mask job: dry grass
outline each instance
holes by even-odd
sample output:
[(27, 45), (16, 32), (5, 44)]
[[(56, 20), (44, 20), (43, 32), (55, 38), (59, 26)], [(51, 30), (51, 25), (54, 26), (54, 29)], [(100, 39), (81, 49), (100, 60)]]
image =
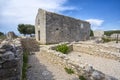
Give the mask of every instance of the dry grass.
[(23, 49), (23, 61), (22, 74), (22, 80), (27, 80), (27, 78), (26, 75), (27, 77), (26, 73), (29, 66), (28, 65), (28, 54), (29, 56), (30, 52), (39, 51), (39, 44), (33, 39), (28, 38), (24, 39), (21, 39), (21, 41)]
[(30, 52), (34, 52), (39, 51), (39, 44), (35, 39), (25, 38), (27, 39), (23, 39), (21, 40), (23, 48), (28, 51)]

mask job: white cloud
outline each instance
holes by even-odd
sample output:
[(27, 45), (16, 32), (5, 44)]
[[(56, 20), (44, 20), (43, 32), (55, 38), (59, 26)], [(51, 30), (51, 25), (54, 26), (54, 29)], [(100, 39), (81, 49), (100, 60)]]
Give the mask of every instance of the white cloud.
[(46, 10), (55, 12), (59, 12), (67, 10), (74, 10), (75, 8), (76, 7), (68, 6), (64, 6), (65, 2), (66, 4), (68, 0), (8, 0), (7, 3), (8, 4), (3, 6), (5, 7), (1, 7), (4, 9), (0, 9), (3, 11), (0, 13), (0, 16), (2, 16), (2, 20), (0, 22), (17, 23), (15, 24), (23, 23), (27, 23), (34, 24), (36, 13), (37, 15), (38, 8), (41, 8)]
[(86, 21), (90, 22), (92, 29), (94, 29), (94, 30), (98, 28), (103, 24), (104, 20), (98, 19), (87, 19)]

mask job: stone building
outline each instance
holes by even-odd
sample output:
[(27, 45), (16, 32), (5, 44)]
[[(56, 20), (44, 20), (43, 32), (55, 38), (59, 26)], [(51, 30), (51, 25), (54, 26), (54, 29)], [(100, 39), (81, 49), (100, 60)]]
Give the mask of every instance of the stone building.
[(117, 39), (117, 37), (120, 41), (120, 34), (118, 33), (113, 33), (115, 34), (111, 34), (110, 38), (115, 39)]
[(69, 41), (67, 42), (78, 41), (85, 40), (89, 39), (90, 31), (90, 23), (88, 22), (77, 19), (76, 19), (62, 15), (50, 12), (40, 9), (39, 9), (36, 17), (35, 24), (35, 28), (36, 40), (40, 42), (42, 44), (46, 44), (55, 43), (64, 42)]
[(94, 33), (94, 37), (100, 38), (104, 36), (104, 31), (100, 30), (96, 30), (92, 33)]

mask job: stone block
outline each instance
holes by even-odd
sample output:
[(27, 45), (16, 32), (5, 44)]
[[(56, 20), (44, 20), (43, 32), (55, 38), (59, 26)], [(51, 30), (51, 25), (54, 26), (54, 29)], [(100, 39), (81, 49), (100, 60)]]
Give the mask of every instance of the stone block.
[(100, 72), (95, 70), (94, 72), (93, 70), (92, 76), (93, 80), (104, 80), (102, 79), (106, 76), (104, 74)]
[(2, 65), (2, 68), (10, 68), (17, 67), (19, 61), (15, 59), (11, 60), (9, 60), (5, 61)]
[(12, 68), (10, 69), (0, 69), (0, 78), (4, 78), (2, 79), (15, 76), (19, 74), (20, 74), (20, 69), (16, 68)]
[(85, 69), (84, 70), (89, 73), (92, 73), (94, 70), (92, 66), (85, 66)]
[(13, 49), (13, 46), (7, 44), (3, 44), (5, 45), (2, 45), (1, 49), (6, 49), (4, 50), (9, 51)]
[(10, 51), (8, 51), (4, 53), (2, 57), (3, 60), (11, 60), (15, 58), (14, 53)]
[(1, 54), (5, 53), (6, 49), (0, 49), (0, 54)]

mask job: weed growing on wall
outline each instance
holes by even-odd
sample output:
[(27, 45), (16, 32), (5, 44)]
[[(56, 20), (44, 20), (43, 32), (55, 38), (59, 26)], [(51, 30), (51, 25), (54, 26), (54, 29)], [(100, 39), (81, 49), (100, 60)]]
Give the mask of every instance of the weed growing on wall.
[(75, 72), (71, 69), (66, 67), (64, 68), (67, 73), (69, 74), (73, 74)]
[(103, 37), (102, 39), (104, 43), (112, 41), (110, 38), (105, 38)]
[(56, 51), (62, 52), (63, 54), (67, 54), (69, 50), (69, 46), (68, 48), (67, 44), (60, 44), (62, 45), (58, 45), (56, 48)]
[(82, 80), (86, 80), (84, 76), (79, 76), (79, 79)]

